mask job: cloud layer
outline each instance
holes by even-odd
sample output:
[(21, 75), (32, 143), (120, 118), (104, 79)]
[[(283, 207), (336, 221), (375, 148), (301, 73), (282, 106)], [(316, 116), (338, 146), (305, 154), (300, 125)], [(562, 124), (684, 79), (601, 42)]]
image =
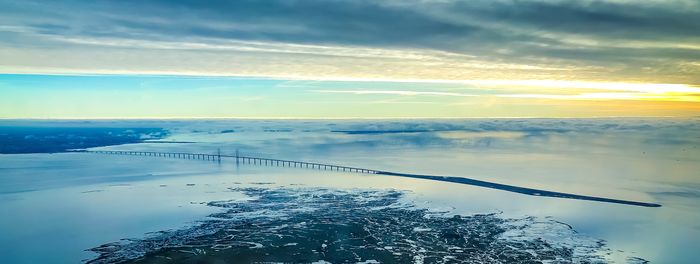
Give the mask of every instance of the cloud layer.
[(700, 84), (700, 4), (696, 1), (557, 1), (553, 0), (531, 1), (342, 1), (244, 1), (104, 1), (87, 3), (83, 1), (0, 1), (0, 72), (172, 73), (177, 74), (278, 76), (465, 80), (470, 79), (552, 79)]

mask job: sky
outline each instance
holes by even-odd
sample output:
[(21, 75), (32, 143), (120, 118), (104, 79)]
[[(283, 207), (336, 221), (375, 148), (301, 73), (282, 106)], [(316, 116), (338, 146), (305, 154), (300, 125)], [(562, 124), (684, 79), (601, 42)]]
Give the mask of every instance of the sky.
[(20, 1), (0, 0), (0, 118), (393, 118), (669, 116), (700, 116), (700, 2), (695, 0), (503, 1), (408, 0), (248, 1)]

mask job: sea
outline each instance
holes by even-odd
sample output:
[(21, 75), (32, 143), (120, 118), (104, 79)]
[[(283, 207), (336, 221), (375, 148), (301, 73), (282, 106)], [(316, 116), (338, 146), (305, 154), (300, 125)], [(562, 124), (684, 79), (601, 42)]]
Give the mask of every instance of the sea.
[[(593, 119), (425, 119), (307, 120), (203, 119), (127, 120), (0, 120), (0, 263), (395, 263), (698, 263), (700, 249), (700, 118), (597, 118)], [(656, 204), (652, 207), (533, 195), (446, 181), (364, 173), (248, 163), (229, 157), (234, 155), (330, 164), (398, 173), (456, 177), (541, 190)], [(91, 151), (134, 151), (223, 155), (222, 159), (204, 160), (151, 156), (99, 154)]]

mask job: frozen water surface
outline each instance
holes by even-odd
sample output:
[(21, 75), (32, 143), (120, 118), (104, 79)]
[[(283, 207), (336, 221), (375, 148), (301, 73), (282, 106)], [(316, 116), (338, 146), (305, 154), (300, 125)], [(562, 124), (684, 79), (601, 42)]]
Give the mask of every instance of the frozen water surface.
[(92, 249), (102, 254), (94, 263), (112, 263), (131, 259), (138, 263), (160, 263), (165, 261), (213, 263), (234, 260), (242, 262), (281, 262), (306, 263), (320, 261), (339, 263), (376, 261), (394, 263), (440, 263), (447, 262), (470, 263), (559, 262), (581, 262), (602, 263), (608, 250), (602, 242), (581, 237), (567, 225), (547, 219), (542, 220), (532, 217), (521, 219), (506, 219), (494, 214), (462, 216), (435, 212), (406, 203), (400, 203), (401, 192), (390, 190), (347, 190), (316, 188), (248, 188), (233, 188), (255, 198), (247, 202), (233, 201), (210, 202), (211, 206), (227, 209), (223, 212), (213, 215), (214, 219), (192, 228), (170, 232), (163, 232), (142, 240), (108, 244)]
[[(691, 263), (700, 257), (695, 245), (700, 244), (700, 161), (700, 122), (696, 119), (672, 119), (486, 120), (350, 121), (268, 121), (264, 120), (150, 121), (102, 121), (92, 125), (116, 127), (151, 127), (169, 130), (169, 136), (147, 142), (103, 147), (95, 149), (193, 152), (234, 154), (236, 149), (246, 155), (319, 162), (399, 172), (470, 177), (475, 179), (573, 193), (658, 203), (659, 209), (521, 195), (471, 186), (387, 176), (243, 165), (224, 159), (222, 163), (149, 157), (115, 156), (75, 153), (0, 155), (0, 261), (4, 263), (57, 263), (114, 260), (113, 256), (149, 256), (139, 261), (154, 263), (172, 258), (228, 257), (238, 254), (255, 258), (279, 246), (288, 254), (317, 251), (306, 260), (335, 262), (353, 257), (352, 262), (368, 263), (409, 260), (431, 262), (476, 259), (480, 258), (504, 259), (493, 251), (470, 249), (471, 244), (432, 242), (429, 238), (446, 234), (441, 227), (455, 215), (460, 215), (454, 229), (466, 231), (453, 237), (481, 237), (496, 248), (511, 249), (509, 256), (564, 262), (586, 259), (620, 263)], [(371, 248), (357, 251), (351, 239), (336, 243), (304, 241), (298, 232), (310, 232), (319, 237), (331, 237), (327, 232), (288, 228), (309, 218), (308, 224), (321, 225), (324, 220), (310, 214), (324, 199), (299, 199), (322, 191), (338, 197), (344, 206), (320, 208), (331, 218), (350, 219), (348, 209), (384, 222), (397, 215), (436, 215), (430, 222), (407, 217), (389, 229), (368, 223), (357, 227), (378, 232), (391, 244), (367, 243)], [(244, 221), (233, 209), (260, 210), (268, 205), (280, 208), (255, 216), (268, 232), (254, 233), (255, 228), (229, 230)], [(172, 244), (163, 243), (156, 247), (144, 247), (144, 242), (173, 235)], [(432, 254), (420, 254), (418, 246), (433, 246)], [(265, 194), (287, 195), (278, 204)], [(397, 243), (402, 235), (415, 242)], [(77, 126), (67, 122), (41, 125)], [(248, 236), (246, 240), (235, 239), (236, 234)], [(537, 243), (548, 241), (549, 248)], [(366, 206), (376, 202), (387, 204)], [(276, 239), (275, 232), (285, 238)]]

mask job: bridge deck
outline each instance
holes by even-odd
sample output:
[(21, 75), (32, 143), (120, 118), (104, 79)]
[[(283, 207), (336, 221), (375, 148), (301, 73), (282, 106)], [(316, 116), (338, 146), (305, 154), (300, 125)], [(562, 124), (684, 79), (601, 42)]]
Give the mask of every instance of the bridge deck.
[(102, 154), (123, 155), (148, 156), (157, 157), (175, 158), (197, 160), (213, 161), (220, 162), (222, 158), (230, 158), (235, 159), (236, 163), (250, 164), (268, 166), (292, 167), (299, 168), (340, 171), (357, 173), (376, 174), (380, 173), (380, 171), (369, 169), (360, 168), (318, 163), (298, 161), (267, 158), (245, 156), (223, 155), (217, 154), (181, 153), (173, 152), (158, 152), (136, 151), (85, 151), (85, 152)]
[(235, 159), (236, 163), (251, 164), (267, 166), (275, 166), (340, 171), (358, 173), (375, 174), (432, 180), (470, 185), (535, 196), (562, 198), (621, 204), (648, 207), (660, 207), (660, 204), (623, 200), (558, 192), (522, 187), (472, 179), (462, 177), (444, 176), (424, 175), (400, 173), (336, 165), (297, 161), (234, 155), (207, 154), (189, 153), (161, 152), (127, 151), (81, 151), (83, 152), (103, 154), (147, 156), (198, 160), (221, 162), (222, 158), (231, 158)]

